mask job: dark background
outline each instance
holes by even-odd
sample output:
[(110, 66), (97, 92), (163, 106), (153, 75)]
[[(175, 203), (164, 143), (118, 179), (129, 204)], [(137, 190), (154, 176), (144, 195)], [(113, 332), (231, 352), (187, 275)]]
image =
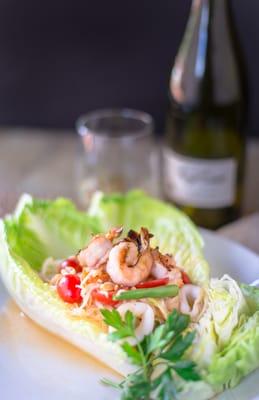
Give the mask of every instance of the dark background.
[[(183, 33), (191, 4), (190, 0), (80, 0), (76, 1), (62, 0), (0, 0), (0, 125), (19, 125), (64, 128), (72, 128), (78, 115), (87, 111), (102, 107), (120, 107), (125, 106), (145, 110), (155, 117), (158, 131), (162, 131), (167, 98), (167, 84), (170, 70)], [(259, 31), (259, 0), (232, 0), (235, 19), (247, 66), (250, 100), (247, 130), (250, 135), (259, 135), (259, 45), (258, 41)]]

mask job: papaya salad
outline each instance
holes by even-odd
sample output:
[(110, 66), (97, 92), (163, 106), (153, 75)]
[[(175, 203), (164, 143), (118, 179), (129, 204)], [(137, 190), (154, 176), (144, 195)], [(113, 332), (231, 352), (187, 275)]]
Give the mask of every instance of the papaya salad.
[(89, 243), (76, 254), (62, 260), (46, 259), (42, 266), (40, 275), (44, 281), (48, 282), (64, 302), (73, 304), (72, 312), (76, 315), (88, 317), (101, 325), (105, 332), (108, 328), (103, 322), (101, 310), (105, 307), (110, 309), (115, 308), (123, 317), (127, 311), (131, 311), (138, 319), (137, 336), (140, 341), (147, 335), (152, 332), (157, 323), (163, 323), (174, 309), (190, 316), (191, 321), (197, 322), (201, 316), (206, 306), (206, 293), (203, 288), (193, 284), (188, 276), (181, 267), (177, 265), (172, 254), (163, 254), (159, 251), (159, 247), (152, 248), (149, 241), (153, 236), (147, 229), (142, 227), (139, 233), (133, 230), (129, 231), (126, 237), (121, 238), (123, 227), (110, 229), (106, 234), (100, 234), (93, 236)]

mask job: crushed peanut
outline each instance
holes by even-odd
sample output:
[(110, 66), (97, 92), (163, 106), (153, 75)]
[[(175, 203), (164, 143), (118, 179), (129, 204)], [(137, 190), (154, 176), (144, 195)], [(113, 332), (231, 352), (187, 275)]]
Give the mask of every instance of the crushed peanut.
[(103, 283), (100, 287), (101, 290), (108, 291), (113, 291), (115, 290), (115, 286), (117, 286), (111, 282), (107, 282)]

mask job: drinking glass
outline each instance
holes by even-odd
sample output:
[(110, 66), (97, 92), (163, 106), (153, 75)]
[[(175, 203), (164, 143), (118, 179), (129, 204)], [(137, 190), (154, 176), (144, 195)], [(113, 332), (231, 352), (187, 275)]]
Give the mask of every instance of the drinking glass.
[(151, 116), (144, 112), (128, 109), (109, 109), (94, 111), (82, 116), (77, 120), (76, 125), (77, 131), (81, 138), (80, 145), (80, 149), (81, 155), (79, 156), (77, 177), (79, 197), (80, 203), (84, 206), (88, 205), (92, 195), (96, 191), (100, 190), (106, 193), (117, 192), (125, 192), (134, 188), (139, 188), (155, 196), (159, 196), (158, 171), (159, 162), (158, 157), (158, 151), (153, 134), (153, 120)]

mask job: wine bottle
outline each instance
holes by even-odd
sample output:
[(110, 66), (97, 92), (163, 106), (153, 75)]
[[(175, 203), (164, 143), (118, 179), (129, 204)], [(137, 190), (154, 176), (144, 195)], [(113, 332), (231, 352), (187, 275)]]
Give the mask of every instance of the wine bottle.
[(185, 34), (174, 64), (170, 78), (169, 97), (169, 109), (163, 155), (163, 189), (165, 197), (183, 209), (198, 225), (213, 229), (233, 220), (239, 215), (241, 203), (244, 163), (245, 136), (243, 131), (244, 113), (244, 87), (242, 77), (242, 65), (230, 6), (228, 0), (193, 0), (191, 11)]

